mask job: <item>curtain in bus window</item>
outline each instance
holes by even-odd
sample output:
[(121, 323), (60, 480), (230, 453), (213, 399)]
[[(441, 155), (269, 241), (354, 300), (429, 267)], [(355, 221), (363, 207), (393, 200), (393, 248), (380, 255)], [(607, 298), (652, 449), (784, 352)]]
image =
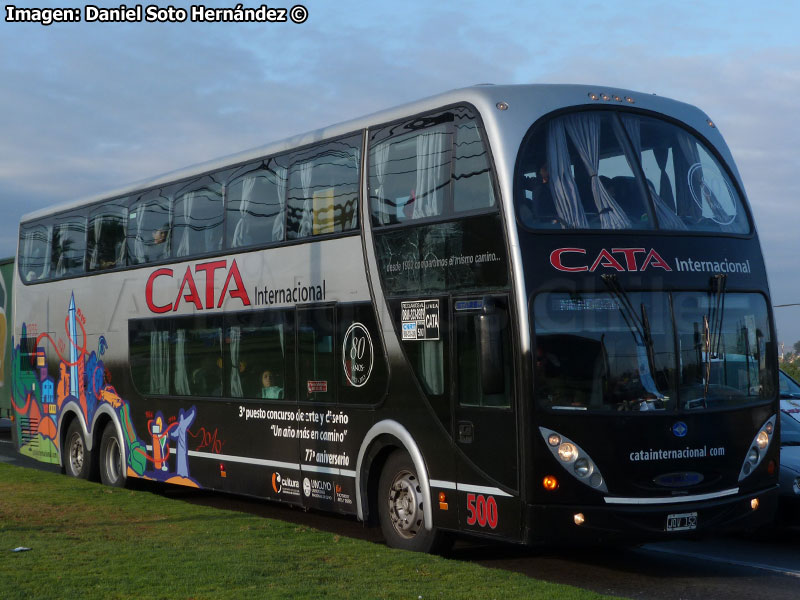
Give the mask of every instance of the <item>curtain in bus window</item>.
[(312, 202), (311, 195), (311, 186), (313, 167), (313, 163), (309, 161), (301, 164), (299, 169), (302, 190), (304, 199), (302, 211), (300, 218), (299, 228), (297, 237), (301, 238), (310, 236), (312, 232), (313, 224)]
[(449, 179), (449, 173), (444, 173), (444, 159), (443, 153), (449, 137), (444, 129), (419, 133), (416, 140), (417, 154), (417, 171), (416, 188), (410, 201), (413, 202), (413, 218), (416, 219), (441, 215), (443, 207), (443, 193), (442, 178), (445, 174)]
[[(661, 229), (687, 230), (686, 226), (673, 210), (661, 197), (647, 179), (645, 182), (655, 207)], [(635, 156), (629, 156), (629, 147), (623, 144), (623, 149), (629, 164), (633, 165), (640, 162), (642, 155), (641, 132), (641, 122), (639, 118), (634, 116), (624, 115), (621, 118), (626, 133), (633, 146)], [(613, 118), (612, 122), (616, 131), (619, 127), (617, 120)], [(617, 131), (617, 136), (622, 139), (622, 132)]]
[(257, 180), (257, 176), (253, 175), (243, 179), (241, 184), (242, 188), (241, 195), (241, 199), (239, 203), (239, 220), (234, 230), (233, 237), (230, 243), (231, 247), (235, 248), (249, 245), (254, 242), (250, 238), (250, 224), (248, 216), (251, 206), (251, 198), (256, 187)]
[(572, 173), (565, 128), (562, 120), (558, 119), (549, 122), (547, 138), (547, 163), (549, 167), (551, 187), (553, 192), (555, 208), (562, 227), (575, 228), (588, 228), (588, 222), (579, 198), (578, 190)]
[(589, 174), (592, 194), (598, 211), (602, 229), (626, 229), (631, 227), (631, 222), (626, 214), (606, 189), (598, 174), (600, 157), (599, 148), (601, 125), (601, 115), (592, 113), (563, 116), (566, 129), (582, 160)]
[(181, 197), (179, 201), (181, 202), (183, 208), (181, 222), (176, 222), (175, 230), (178, 237), (178, 245), (176, 251), (176, 256), (181, 257), (190, 255), (190, 245), (192, 224), (191, 224), (194, 200), (196, 192), (188, 192)]
[(239, 356), (241, 337), (241, 329), (237, 326), (233, 326), (229, 330), (231, 368), (230, 385), (230, 393), (232, 397), (243, 397), (243, 392), (239, 366), (240, 365)]
[(175, 352), (176, 356), (175, 385), (176, 394), (181, 395), (190, 395), (190, 391), (185, 352), (186, 350), (186, 332), (182, 329), (178, 329), (176, 336)]
[(104, 206), (90, 214), (88, 247), (89, 271), (111, 268), (125, 265), (125, 236), (127, 211), (124, 206), (118, 202)]
[(272, 234), (272, 241), (282, 241), (285, 235), (284, 226), (286, 218), (286, 201), (288, 181), (287, 175), (288, 169), (285, 167), (276, 167), (275, 172), (277, 180), (277, 184), (276, 188), (279, 206), (279, 211), (273, 223)]
[(169, 394), (169, 352), (170, 348), (168, 331), (152, 331), (150, 334), (150, 394)]
[(390, 215), (388, 211), (390, 202), (387, 198), (386, 191), (386, 173), (390, 154), (391, 144), (388, 142), (383, 142), (373, 146), (370, 151), (370, 165), (374, 168), (375, 184), (372, 214), (382, 225), (390, 222)]
[[(455, 149), (453, 203), (455, 213), (493, 207), (495, 202), (487, 151), (483, 143), (477, 123), (463, 114), (457, 114), (455, 128), (456, 134)], [(458, 122), (459, 118), (466, 121)]]

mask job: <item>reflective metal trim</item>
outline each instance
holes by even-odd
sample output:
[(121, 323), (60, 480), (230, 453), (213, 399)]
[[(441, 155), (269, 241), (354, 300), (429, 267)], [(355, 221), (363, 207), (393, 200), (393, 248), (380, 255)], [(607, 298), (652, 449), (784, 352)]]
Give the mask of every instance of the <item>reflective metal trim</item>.
[(739, 493), (739, 487), (719, 492), (689, 496), (669, 497), (643, 498), (604, 497), (604, 501), (608, 504), (643, 505), (668, 504), (673, 504), (694, 502), (731, 496)]

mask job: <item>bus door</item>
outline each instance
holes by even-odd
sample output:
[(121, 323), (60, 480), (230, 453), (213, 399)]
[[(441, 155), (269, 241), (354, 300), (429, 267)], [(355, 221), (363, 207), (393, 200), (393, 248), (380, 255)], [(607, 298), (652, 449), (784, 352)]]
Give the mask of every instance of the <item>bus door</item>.
[(508, 297), (504, 295), (481, 297), (455, 297), (452, 304), (452, 331), (451, 335), (454, 385), (453, 409), (456, 445), (461, 456), (458, 461), (459, 517), (464, 528), (513, 535), (519, 524), (519, 512), (515, 490), (519, 490), (517, 427), (513, 378), (513, 358)]

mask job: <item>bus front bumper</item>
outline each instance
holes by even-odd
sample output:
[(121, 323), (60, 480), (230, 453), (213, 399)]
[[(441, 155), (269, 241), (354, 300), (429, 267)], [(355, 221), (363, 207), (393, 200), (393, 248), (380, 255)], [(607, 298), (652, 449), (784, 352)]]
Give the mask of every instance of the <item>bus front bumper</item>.
[(528, 505), (528, 522), (532, 527), (527, 536), (529, 543), (552, 542), (584, 543), (661, 541), (706, 535), (723, 532), (752, 531), (772, 523), (778, 504), (778, 487), (774, 486), (752, 493), (700, 502), (652, 505), (605, 505), (601, 506), (537, 505)]

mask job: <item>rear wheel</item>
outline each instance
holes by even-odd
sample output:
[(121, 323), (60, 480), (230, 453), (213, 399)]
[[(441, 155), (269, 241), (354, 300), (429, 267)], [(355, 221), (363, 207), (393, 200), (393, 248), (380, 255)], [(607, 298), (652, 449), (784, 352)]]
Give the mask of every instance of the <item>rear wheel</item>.
[(99, 467), (101, 482), (106, 485), (117, 487), (123, 486), (125, 482), (125, 476), (123, 454), (122, 446), (119, 440), (116, 428), (113, 422), (109, 422), (104, 429), (100, 445)]
[(425, 503), (429, 500), (424, 497), (413, 463), (406, 452), (396, 451), (388, 458), (381, 474), (378, 491), (378, 514), (383, 535), (389, 547), (422, 552), (441, 552), (447, 544), (447, 539), (444, 534), (436, 529), (430, 530), (425, 529), (423, 516)]
[(91, 454), (87, 448), (82, 429), (77, 419), (72, 421), (68, 428), (62, 453), (62, 460), (65, 473), (76, 478), (88, 479), (90, 471), (91, 459)]

